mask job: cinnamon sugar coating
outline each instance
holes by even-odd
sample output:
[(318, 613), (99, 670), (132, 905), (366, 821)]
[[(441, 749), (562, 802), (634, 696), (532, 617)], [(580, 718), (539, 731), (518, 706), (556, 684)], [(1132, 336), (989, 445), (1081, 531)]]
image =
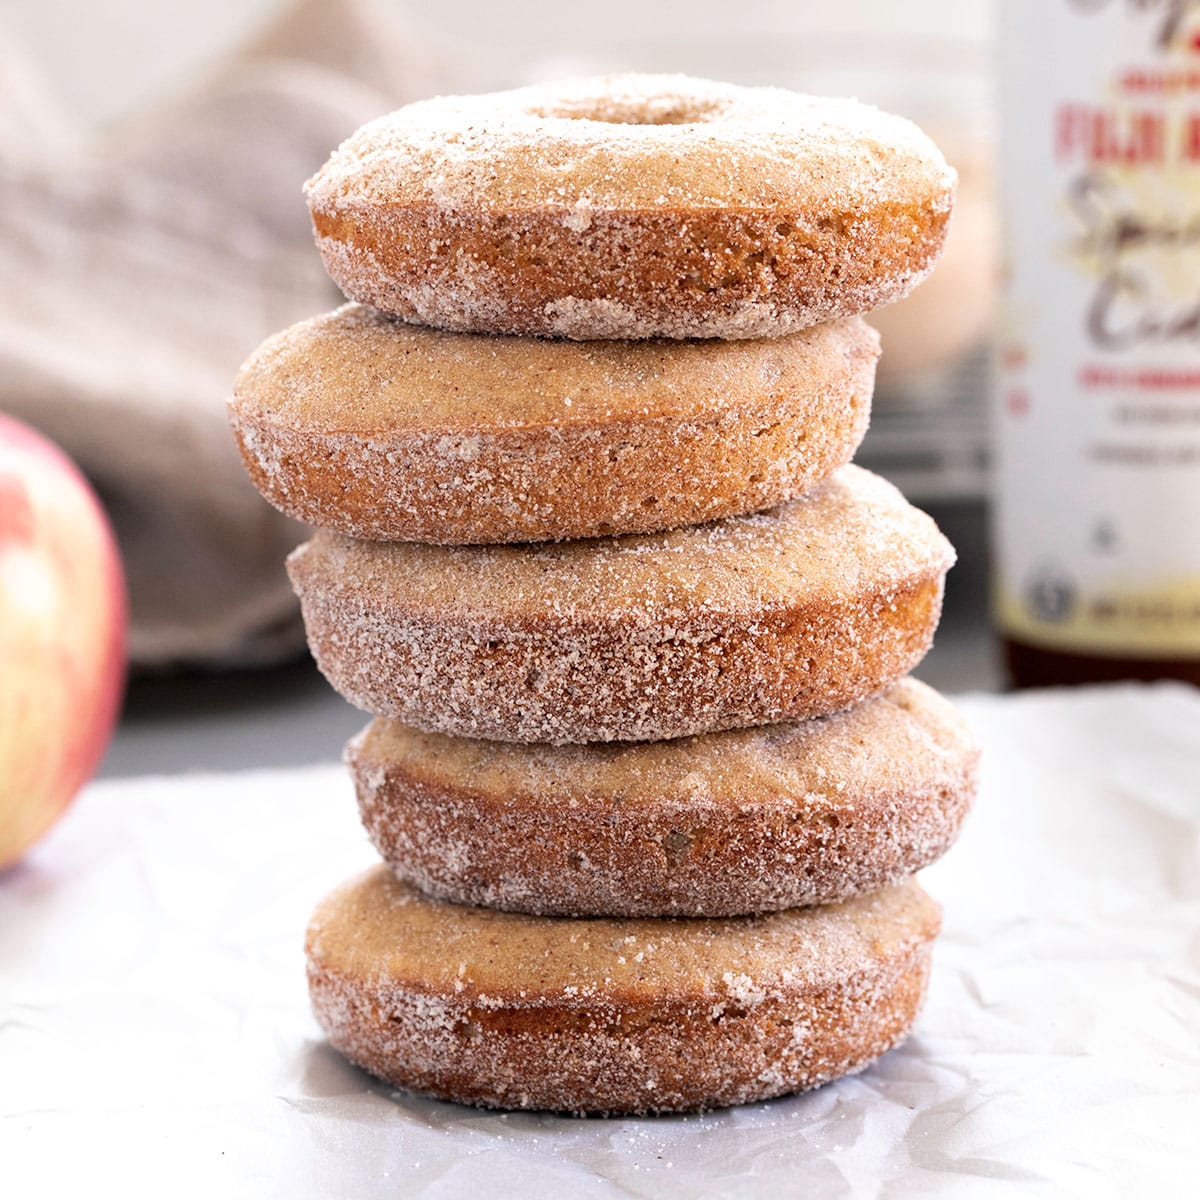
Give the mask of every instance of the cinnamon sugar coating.
[(410, 321), (450, 330), (592, 338), (759, 338), (780, 336), (837, 317), (862, 313), (903, 297), (931, 268), (944, 242), (956, 179), (935, 145), (911, 123), (854, 101), (811, 97), (775, 88), (747, 88), (678, 76), (628, 75), (552, 84), (483, 96), (444, 97), (412, 104), (366, 125), (344, 143), (305, 188), (325, 268), (348, 296)]
[(894, 884), (937, 859), (952, 843), (974, 795), (978, 751), (970, 732), (951, 704), (917, 681), (908, 679), (845, 712), (811, 721), (659, 742), (560, 747), (524, 746), (427, 734), (379, 718), (346, 746), (362, 819), (374, 846), (401, 878), (441, 900), (544, 915), (651, 916), (728, 916), (827, 903)]
[(906, 1036), (926, 990), (931, 944), (940, 923), (938, 908), (914, 881), (839, 904), (743, 919), (607, 921), (533, 917), (450, 905), (423, 896), (380, 865), (339, 888), (318, 906), (307, 935), (308, 976), (315, 1013), (334, 1047), (363, 1068), (398, 1086), (473, 1105), (592, 1113), (683, 1111), (756, 1101), (808, 1088), (863, 1068)]
[(241, 370), (229, 412), (251, 478), (270, 502), (296, 519), (361, 538), (461, 544), (551, 540), (654, 531), (764, 509), (803, 493), (849, 460), (866, 430), (879, 338), (863, 320), (854, 317), (778, 340), (730, 342), (570, 342), (446, 333), (402, 325), (364, 306), (353, 304), (292, 327), (265, 342)]
[(301, 603), (311, 649), (322, 671), (342, 696), (373, 714), (392, 717), (421, 730), (521, 742), (578, 742), (660, 739), (822, 715), (846, 707), (900, 678), (925, 654), (939, 618), (944, 576), (954, 552), (929, 517), (910, 506), (893, 486), (859, 467), (847, 466), (815, 491), (768, 512), (650, 535), (524, 546), (448, 547), (364, 542), (323, 531), (292, 553), (287, 566)]

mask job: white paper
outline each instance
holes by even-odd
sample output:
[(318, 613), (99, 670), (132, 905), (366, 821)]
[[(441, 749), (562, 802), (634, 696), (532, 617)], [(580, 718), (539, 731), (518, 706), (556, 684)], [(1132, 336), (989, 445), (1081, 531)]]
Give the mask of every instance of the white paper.
[(884, 1196), (1195, 1196), (1200, 1150), (1200, 693), (1181, 687), (1131, 688), (968, 700), (963, 704), (985, 744), (984, 789), (959, 844), (924, 879), (946, 909), (929, 1000), (912, 1039), (864, 1074), (788, 1100), (694, 1117), (602, 1120), (485, 1112), (396, 1094), (346, 1064), (325, 1046), (307, 1007), (300, 940), (311, 907), (325, 890), (372, 859), (341, 767), (97, 783), (25, 865), (0, 877), (0, 1196), (17, 1198), (73, 1195), (252, 1197), (553, 1197)]

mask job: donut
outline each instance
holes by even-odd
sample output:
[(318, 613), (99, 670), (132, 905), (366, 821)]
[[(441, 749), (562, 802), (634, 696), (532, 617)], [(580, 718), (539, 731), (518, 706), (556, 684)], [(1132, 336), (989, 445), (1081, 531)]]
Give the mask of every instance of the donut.
[(775, 340), (732, 342), (570, 342), (446, 333), (400, 324), (364, 306), (350, 305), (292, 327), (263, 344), (241, 371), (230, 406), (232, 423), (253, 482), (276, 507), (299, 520), (362, 538), (463, 544), (550, 540), (653, 531), (771, 507), (809, 489), (851, 458), (867, 426), (879, 339), (861, 318), (850, 318)]
[(766, 512), (656, 534), (521, 546), (452, 547), (362, 541), (324, 530), (294, 551), (287, 562), (316, 662), (336, 690), (358, 707), (428, 731), (522, 742), (653, 740), (818, 716), (846, 707), (897, 680), (923, 657), (939, 618), (944, 577), (955, 554), (930, 518), (909, 505), (892, 485), (858, 467), (844, 466), (813, 492)]
[(543, 915), (729, 917), (836, 901), (896, 883), (937, 859), (952, 845), (974, 793), (978, 747), (951, 703), (923, 684), (907, 679), (844, 713), (808, 721), (659, 742), (557, 747), (525, 746), (428, 734), (379, 718), (348, 744), (346, 753), (364, 825), (377, 851), (401, 878), (428, 894), (453, 902)]
[(861, 1069), (906, 1037), (926, 990), (931, 949), (940, 921), (938, 906), (913, 882), (828, 906), (729, 920), (632, 920), (546, 918), (452, 905), (424, 896), (380, 865), (342, 886), (317, 906), (305, 941), (313, 1009), (332, 1046), (357, 1065), (397, 1087), (478, 1106), (590, 1113), (680, 1112), (757, 1101), (809, 1088)]
[(956, 176), (932, 142), (911, 123), (852, 100), (816, 98), (774, 88), (740, 87), (680, 76), (628, 75), (550, 84), (489, 95), (438, 98), (411, 104), (366, 125), (348, 139), (305, 186), (317, 243), (328, 273), (348, 296), (410, 321), (450, 330), (573, 338), (760, 338), (784, 335), (834, 318), (863, 313), (903, 297), (928, 273), (942, 247), (952, 207)]

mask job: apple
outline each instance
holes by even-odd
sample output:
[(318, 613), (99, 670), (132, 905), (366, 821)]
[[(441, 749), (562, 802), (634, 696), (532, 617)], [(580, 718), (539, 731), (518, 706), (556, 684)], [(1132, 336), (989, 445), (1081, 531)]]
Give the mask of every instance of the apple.
[(23, 424), (0, 413), (0, 869), (13, 863), (55, 822), (95, 770), (111, 737), (123, 688), (127, 613), (123, 575), (114, 536), (96, 496), (71, 460), (53, 444)]

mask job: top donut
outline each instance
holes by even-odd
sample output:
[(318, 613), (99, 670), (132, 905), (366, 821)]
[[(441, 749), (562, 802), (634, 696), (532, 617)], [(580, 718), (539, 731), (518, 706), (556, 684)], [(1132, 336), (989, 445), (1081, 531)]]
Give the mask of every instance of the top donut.
[(745, 88), (681, 76), (625, 75), (414, 103), (366, 125), (345, 142), (305, 187), (317, 241), (328, 272), (348, 296), (408, 321), (456, 331), (581, 338), (769, 338), (877, 307), (903, 297), (931, 268), (942, 246), (952, 207), (955, 176), (933, 143), (914, 124), (854, 101), (810, 97), (775, 88)]

